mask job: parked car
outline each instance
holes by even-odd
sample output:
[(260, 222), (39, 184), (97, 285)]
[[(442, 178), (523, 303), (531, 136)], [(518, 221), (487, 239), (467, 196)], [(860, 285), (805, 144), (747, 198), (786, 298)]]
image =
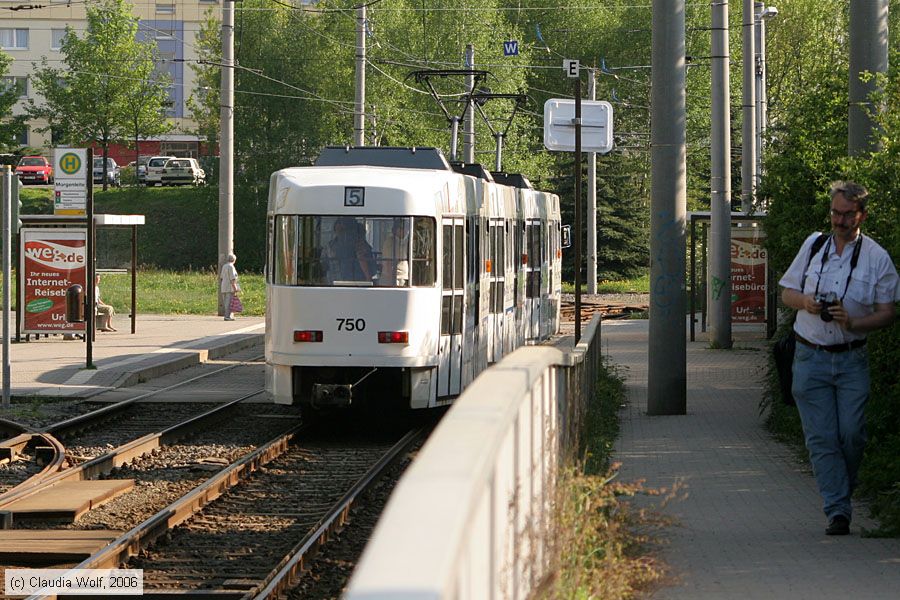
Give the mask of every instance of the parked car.
[(145, 182), (147, 186), (153, 186), (157, 184), (162, 184), (162, 171), (166, 163), (170, 160), (177, 157), (172, 156), (152, 156), (147, 162), (145, 177)]
[(24, 156), (20, 161), (15, 171), (22, 183), (29, 183), (48, 184), (53, 183), (53, 168), (50, 162), (42, 156)]
[[(108, 184), (117, 187), (121, 187), (121, 171), (119, 166), (112, 157), (107, 158), (107, 180)], [(103, 182), (103, 157), (94, 157), (92, 171), (93, 182), (96, 184)]]
[(181, 184), (196, 185), (205, 183), (205, 173), (195, 158), (173, 158), (166, 162), (161, 174), (162, 185), (177, 185)]

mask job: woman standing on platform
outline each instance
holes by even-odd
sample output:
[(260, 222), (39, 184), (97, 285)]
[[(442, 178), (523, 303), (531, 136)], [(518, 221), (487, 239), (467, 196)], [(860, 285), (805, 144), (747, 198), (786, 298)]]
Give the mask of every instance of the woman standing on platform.
[(239, 294), (241, 290), (235, 265), (236, 259), (236, 255), (232, 253), (227, 255), (226, 260), (222, 267), (220, 275), (220, 290), (224, 297), (224, 321), (234, 321), (232, 307), (233, 298)]

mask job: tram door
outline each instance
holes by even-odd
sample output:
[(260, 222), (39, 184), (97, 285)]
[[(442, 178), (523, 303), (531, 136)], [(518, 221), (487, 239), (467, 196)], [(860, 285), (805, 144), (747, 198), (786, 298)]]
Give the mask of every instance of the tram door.
[(527, 252), (526, 275), (526, 314), (529, 320), (527, 338), (533, 341), (539, 339), (541, 333), (540, 329), (541, 313), (541, 270), (543, 262), (542, 252), (543, 248), (541, 237), (541, 222), (536, 219), (526, 221), (526, 246)]
[(504, 307), (505, 279), (505, 236), (504, 221), (500, 219), (491, 219), (489, 223), (489, 257), (490, 271), (489, 275), (490, 287), (490, 309), (489, 362), (494, 363), (500, 361), (503, 355)]
[(464, 219), (460, 218), (442, 220), (442, 241), (443, 245), (442, 272), (441, 333), (439, 351), (438, 396), (451, 396), (458, 395), (462, 388), (463, 359), (462, 354), (462, 337), (464, 318), (465, 261), (465, 250)]

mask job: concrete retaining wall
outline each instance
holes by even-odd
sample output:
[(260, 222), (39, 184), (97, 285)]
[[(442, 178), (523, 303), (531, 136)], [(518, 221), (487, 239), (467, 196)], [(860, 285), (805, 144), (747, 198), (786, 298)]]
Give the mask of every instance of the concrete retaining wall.
[(355, 600), (525, 598), (544, 575), (548, 560), (544, 542), (551, 523), (550, 507), (559, 463), (567, 453), (579, 452), (581, 426), (588, 400), (594, 397), (596, 376), (600, 365), (599, 316), (588, 325), (578, 347), (564, 351), (546, 346), (521, 348), (481, 375), (463, 394), (441, 422), (395, 490), (354, 575), (346, 597)]

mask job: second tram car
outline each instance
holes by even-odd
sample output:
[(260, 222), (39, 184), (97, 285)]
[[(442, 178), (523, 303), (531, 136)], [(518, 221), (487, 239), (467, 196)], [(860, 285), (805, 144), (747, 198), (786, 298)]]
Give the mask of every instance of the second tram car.
[(426, 408), (450, 403), (480, 372), (519, 346), (540, 342), (558, 331), (561, 281), (560, 214), (558, 196), (534, 190), (523, 176), (487, 172), (478, 165), (450, 165), (437, 148), (370, 148), (327, 147), (314, 166), (282, 169), (271, 176), (267, 215), (266, 386), (275, 403), (298, 403), (314, 409), (385, 403), (396, 397), (399, 407)]

